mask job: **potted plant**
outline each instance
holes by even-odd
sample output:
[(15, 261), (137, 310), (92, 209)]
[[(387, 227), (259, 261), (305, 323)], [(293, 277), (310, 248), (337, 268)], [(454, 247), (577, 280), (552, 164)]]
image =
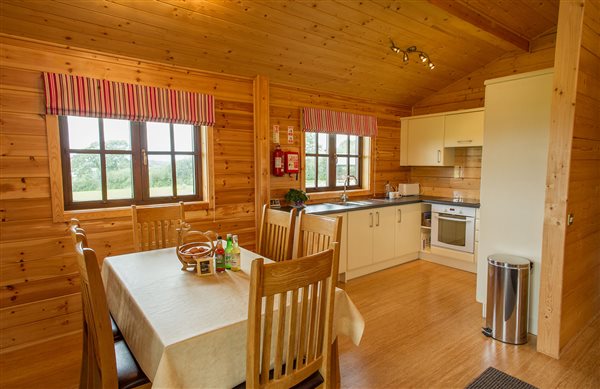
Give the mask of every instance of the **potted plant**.
[(292, 204), (292, 206), (300, 208), (304, 207), (304, 204), (309, 198), (305, 192), (301, 190), (291, 188), (285, 195), (285, 199), (288, 204)]

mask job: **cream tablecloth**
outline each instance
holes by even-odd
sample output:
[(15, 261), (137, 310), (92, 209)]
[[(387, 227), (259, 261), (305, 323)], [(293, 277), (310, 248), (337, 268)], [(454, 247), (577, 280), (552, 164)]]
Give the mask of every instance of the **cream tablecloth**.
[[(245, 380), (246, 329), (249, 285), (250, 264), (258, 255), (242, 248), (242, 272), (231, 272), (198, 278), (192, 273), (181, 271), (174, 248), (159, 250), (109, 257), (104, 262), (102, 274), (106, 289), (109, 308), (125, 339), (143, 370), (153, 383), (153, 388), (230, 388)], [(334, 333), (348, 335), (357, 346), (364, 330), (364, 320), (344, 290), (336, 289), (334, 321)]]

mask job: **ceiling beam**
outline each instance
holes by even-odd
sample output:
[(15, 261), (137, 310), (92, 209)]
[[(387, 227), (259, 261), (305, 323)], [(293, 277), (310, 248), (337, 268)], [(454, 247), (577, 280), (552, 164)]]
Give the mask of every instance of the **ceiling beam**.
[(430, 3), (447, 12), (503, 40), (508, 42), (525, 51), (529, 51), (530, 47), (530, 41), (499, 24), (488, 16), (477, 12), (461, 1), (455, 0), (429, 0)]

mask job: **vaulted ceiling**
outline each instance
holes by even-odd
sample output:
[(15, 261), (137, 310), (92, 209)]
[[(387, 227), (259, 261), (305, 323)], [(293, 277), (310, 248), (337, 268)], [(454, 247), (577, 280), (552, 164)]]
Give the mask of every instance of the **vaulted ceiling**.
[[(411, 105), (510, 51), (526, 51), (531, 40), (556, 26), (558, 16), (558, 0), (419, 0), (404, 1), (382, 0), (122, 0), (1, 0), (0, 32), (148, 60), (217, 72), (247, 76), (266, 75), (272, 82), (296, 85), (345, 95), (398, 104)], [(427, 53), (436, 66), (432, 71), (421, 64), (414, 54), (408, 63), (390, 49), (392, 40), (400, 48), (415, 46)]]

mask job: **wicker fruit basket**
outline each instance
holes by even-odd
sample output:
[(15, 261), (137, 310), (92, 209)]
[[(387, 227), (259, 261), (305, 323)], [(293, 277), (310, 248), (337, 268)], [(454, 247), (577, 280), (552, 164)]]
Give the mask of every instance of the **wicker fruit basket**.
[(204, 232), (191, 230), (190, 225), (184, 222), (178, 232), (178, 245), (176, 249), (177, 256), (182, 265), (182, 271), (197, 271), (198, 264), (203, 261), (213, 260), (212, 259), (214, 252), (214, 241), (216, 238), (216, 234), (211, 231)]

